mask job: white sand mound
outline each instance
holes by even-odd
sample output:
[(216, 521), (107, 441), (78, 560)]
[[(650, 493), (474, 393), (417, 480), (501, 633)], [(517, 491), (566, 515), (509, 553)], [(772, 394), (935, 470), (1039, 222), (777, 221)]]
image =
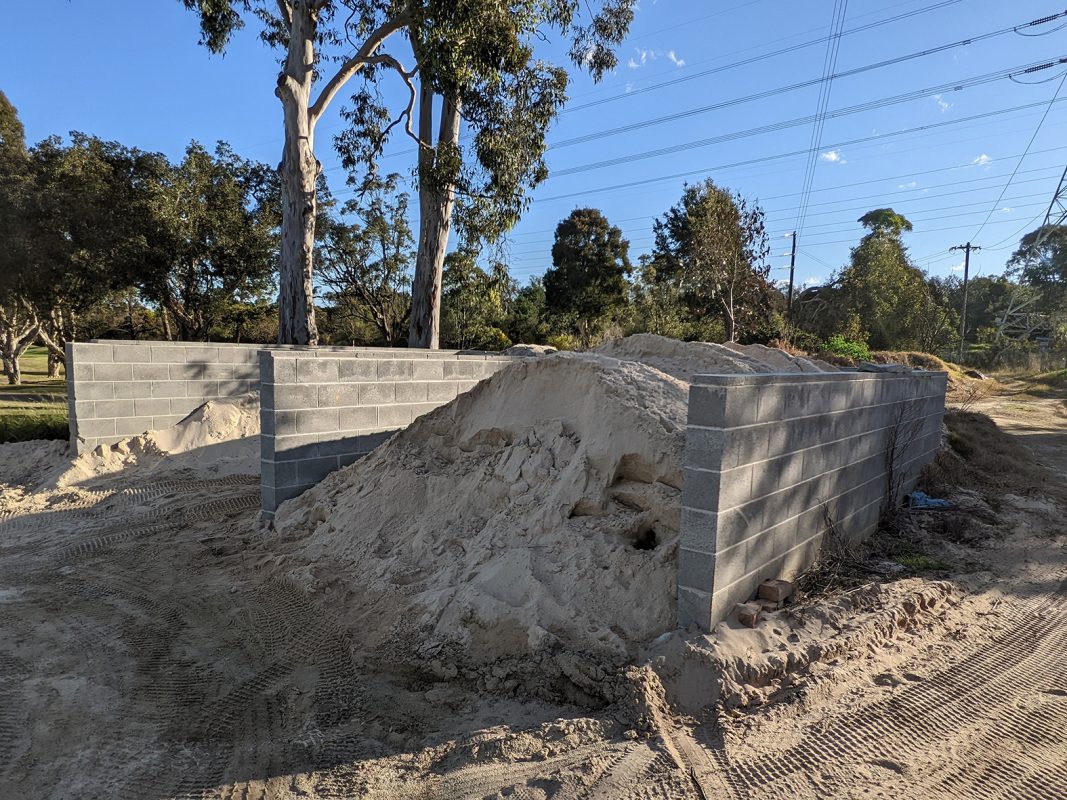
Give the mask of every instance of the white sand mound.
[(562, 354), (512, 365), (452, 403), (423, 417), (366, 458), (280, 508), (275, 525), (284, 537), (299, 538), (288, 572), (327, 594), (331, 608), (343, 610), (369, 647), (385, 646), (400, 633), (399, 651), (457, 648), (479, 663), (560, 647), (620, 660), (673, 624), (675, 539), (677, 534), (687, 386), (645, 365), (591, 354)]
[(451, 403), (417, 420), (364, 460), (342, 470), (279, 509), (275, 522), (280, 541), (268, 542), (273, 569), (308, 588), (345, 619), (367, 657), (402, 664), (419, 657), (443, 671), (490, 665), (503, 684), (515, 663), (551, 663), (574, 679), (557, 655), (568, 652), (601, 663), (628, 660), (646, 643), (675, 626), (675, 565), (680, 511), (681, 465), (689, 375), (710, 372), (770, 372), (785, 368), (715, 345), (679, 342), (655, 336), (641, 336), (610, 343), (595, 353), (554, 355), (511, 365)]
[(46, 482), (56, 488), (80, 484), (135, 468), (140, 471), (164, 472), (181, 472), (204, 478), (241, 474), (255, 474), (259, 472), (259, 439), (260, 427), (258, 394), (253, 393), (230, 398), (208, 401), (171, 427), (127, 438), (111, 445), (102, 445), (53, 471)]
[(6, 443), (0, 444), (0, 487), (31, 486), (37, 481), (43, 472), (52, 472), (69, 464), (68, 450), (69, 446), (67, 440), (33, 440), (22, 442)]
[(742, 374), (780, 372), (801, 372), (824, 371), (807, 359), (791, 356), (779, 350), (761, 345), (728, 345), (700, 342), (684, 342), (652, 334), (641, 334), (610, 341), (597, 348), (596, 352), (616, 358), (640, 361), (684, 381), (690, 382), (695, 374)]

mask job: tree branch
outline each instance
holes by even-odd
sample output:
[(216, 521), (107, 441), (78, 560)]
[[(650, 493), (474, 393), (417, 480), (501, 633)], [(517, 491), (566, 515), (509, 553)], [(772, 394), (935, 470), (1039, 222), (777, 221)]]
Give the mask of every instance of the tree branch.
[(406, 118), (405, 130), (408, 136), (416, 142), (420, 147), (432, 149), (434, 143), (424, 141), (413, 131), (413, 115), (418, 93), (412, 79), (418, 71), (417, 65), (410, 71), (405, 71), (402, 64), (390, 54), (379, 54), (368, 58), (367, 63), (385, 64), (393, 69), (402, 79), (408, 88), (410, 93), (409, 102), (407, 106), (396, 119), (387, 126), (382, 135), (382, 142), (386, 139), (393, 128)]
[(288, 0), (277, 0), (278, 9), (282, 20), (287, 29), (291, 32), (292, 26), (292, 15)]
[(309, 122), (314, 125), (344, 84), (367, 64), (379, 46), (393, 33), (407, 25), (410, 20), (407, 15), (400, 15), (386, 22), (369, 35), (362, 48), (344, 63), (324, 87), (316, 100), (308, 109)]

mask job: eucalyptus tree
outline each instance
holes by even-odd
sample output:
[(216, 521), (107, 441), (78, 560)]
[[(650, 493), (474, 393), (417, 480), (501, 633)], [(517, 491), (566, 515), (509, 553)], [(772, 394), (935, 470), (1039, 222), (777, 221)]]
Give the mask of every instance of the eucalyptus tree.
[[(316, 181), (321, 168), (315, 154), (315, 127), (345, 86), (359, 74), (365, 79), (343, 113), (349, 128), (336, 139), (347, 166), (374, 165), (390, 135), (400, 126), (418, 149), (419, 231), (409, 344), (431, 348), (438, 345), (442, 269), (455, 207), (462, 206), (462, 230), (468, 241), (493, 237), (514, 224), (525, 203), (525, 191), (546, 178), (544, 133), (563, 101), (567, 78), (564, 68), (534, 59), (534, 43), (554, 31), (570, 39), (570, 59), (598, 79), (617, 64), (613, 50), (628, 30), (636, 0), (602, 0), (599, 11), (582, 24), (578, 13), (589, 4), (570, 0), (180, 0), (199, 15), (203, 43), (214, 52), (223, 52), (232, 35), (250, 19), (258, 21), (261, 38), (282, 53), (275, 91), (283, 106), (284, 142), (281, 164), (282, 222), (280, 265), (279, 338), (282, 343), (314, 343), (317, 339), (312, 295), (316, 214)], [(379, 100), (386, 77), (399, 80), (407, 90), (407, 101), (395, 110)], [(468, 144), (461, 146), (460, 133), (465, 122), (473, 134)], [(400, 53), (405, 39), (411, 54)]]
[(414, 257), (414, 238), (407, 219), (409, 198), (407, 194), (392, 192), (393, 186), (389, 183), (360, 201), (346, 204), (345, 213), (358, 216), (361, 221), (353, 224), (327, 217), (320, 225), (323, 229), (316, 255), (322, 282), (330, 292), (337, 313), (372, 326), (387, 346), (401, 345), (406, 335), (406, 324), (410, 311), (410, 278)]
[(680, 296), (697, 318), (713, 315), (722, 318), (726, 341), (732, 341), (752, 330), (768, 317), (772, 309), (774, 293), (769, 280), (769, 248), (765, 225), (765, 213), (760, 206), (706, 179), (694, 185), (686, 185), (680, 201), (654, 222), (655, 242), (651, 262), (656, 280), (677, 288)]

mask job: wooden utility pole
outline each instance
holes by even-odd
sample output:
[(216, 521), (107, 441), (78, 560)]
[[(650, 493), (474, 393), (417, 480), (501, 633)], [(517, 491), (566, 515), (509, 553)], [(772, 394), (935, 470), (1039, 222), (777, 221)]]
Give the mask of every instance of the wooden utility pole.
[(787, 300), (787, 318), (791, 323), (792, 319), (792, 314), (791, 314), (794, 290), (794, 279), (795, 263), (797, 248), (797, 231), (792, 231), (792, 242), (788, 289)]
[(962, 364), (965, 340), (968, 299), (969, 269), (969, 261), (971, 252), (980, 250), (981, 247), (973, 245), (969, 242), (964, 245), (951, 247), (949, 252), (960, 250), (965, 251), (963, 292), (963, 299), (960, 329), (960, 340), (957, 363)]

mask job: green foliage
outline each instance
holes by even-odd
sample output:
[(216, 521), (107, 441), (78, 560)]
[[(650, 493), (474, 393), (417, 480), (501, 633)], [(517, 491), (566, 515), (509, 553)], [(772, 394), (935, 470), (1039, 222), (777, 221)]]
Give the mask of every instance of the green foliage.
[(277, 248), (276, 230), (280, 220), (279, 191), (276, 172), (265, 165), (243, 159), (220, 141), (213, 154), (193, 141), (180, 164), (158, 164), (159, 174), (148, 176), (149, 196), (147, 202), (152, 245), (137, 284), (147, 299), (164, 307), (176, 319), (178, 337), (188, 340), (203, 339), (212, 328), (227, 321), (234, 302), (256, 304), (265, 302), (273, 290)]
[(27, 412), (18, 412), (6, 413), (0, 412), (0, 443), (7, 443), (45, 439), (54, 440), (68, 439), (69, 433), (68, 419), (65, 413)]
[[(346, 212), (359, 215), (362, 223), (347, 224), (327, 217), (321, 226), (322, 239), (316, 253), (319, 265), (319, 274), (335, 307), (333, 325), (347, 317), (346, 339), (397, 346), (404, 340), (411, 307), (410, 293), (411, 275), (415, 255), (413, 234), (408, 222), (409, 196), (405, 193), (389, 195), (394, 187), (390, 182), (359, 202), (346, 204)], [(373, 338), (368, 340), (358, 331), (364, 327)]]
[(569, 334), (555, 334), (548, 337), (546, 341), (547, 345), (561, 351), (573, 351), (579, 349), (579, 344), (576, 338)]
[[(652, 282), (671, 286), (685, 305), (691, 320), (702, 320), (712, 315), (721, 320), (726, 340), (737, 340), (766, 323), (774, 306), (777, 293), (769, 283), (768, 246), (764, 210), (708, 180), (686, 187), (681, 200), (654, 223), (655, 245), (650, 263)], [(650, 298), (662, 309), (672, 302), (669, 294)]]
[(489, 273), (477, 265), (472, 255), (462, 252), (453, 252), (446, 257), (443, 280), (442, 311), (442, 337), (447, 346), (462, 349), (476, 349), (497, 350), (510, 346), (511, 341), (501, 329), (506, 317), (506, 303), (512, 287), (504, 265), (495, 265)]
[(557, 225), (552, 253), (553, 265), (543, 276), (547, 310), (568, 324), (586, 346), (628, 303), (628, 285), (626, 279), (631, 269), (628, 254), (628, 244), (619, 228), (611, 225), (601, 212), (595, 209), (577, 209)]
[(913, 230), (912, 223), (902, 215), (889, 208), (883, 208), (870, 211), (857, 220), (862, 225), (873, 233), (895, 237), (899, 237), (904, 232), (909, 232)]
[(505, 329), (511, 341), (518, 343), (537, 344), (544, 343), (550, 331), (547, 319), (547, 308), (546, 295), (543, 280), (539, 278), (533, 278), (528, 285), (518, 290), (512, 302)]
[[(1026, 234), (1021, 240), (1019, 247), (1013, 254), (1007, 265), (1008, 274), (1018, 279), (1023, 285), (1036, 289), (1040, 294), (1040, 300), (1032, 310), (1063, 313), (1067, 306), (1067, 225), (1040, 227)], [(1041, 246), (1035, 247), (1034, 243), (1043, 236)]]
[(840, 333), (831, 337), (822, 343), (821, 350), (836, 355), (860, 361), (871, 361), (871, 352), (866, 343), (848, 339)]

